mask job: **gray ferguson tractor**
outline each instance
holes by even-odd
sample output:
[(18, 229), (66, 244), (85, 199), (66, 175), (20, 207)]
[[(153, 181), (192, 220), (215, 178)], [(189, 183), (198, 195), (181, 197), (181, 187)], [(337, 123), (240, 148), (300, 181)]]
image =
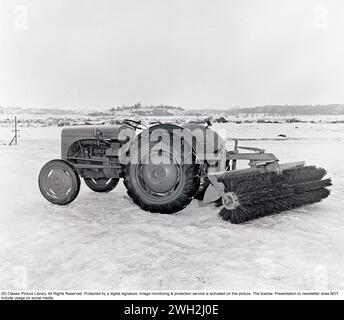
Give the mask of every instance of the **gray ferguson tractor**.
[[(128, 194), (136, 204), (146, 211), (170, 214), (182, 210), (195, 198), (202, 200), (206, 203), (215, 202), (221, 207), (220, 216), (225, 220), (235, 223), (242, 223), (250, 220), (321, 201), (329, 195), (330, 179), (324, 179), (326, 170), (312, 166), (305, 166), (304, 162), (280, 164), (276, 156), (261, 149), (249, 147), (239, 147), (237, 139), (233, 150), (226, 150), (226, 143), (211, 127), (212, 119), (208, 118), (207, 125), (189, 124), (179, 126), (172, 124), (158, 124), (147, 128), (140, 121), (124, 120), (122, 124), (109, 126), (95, 126), (67, 127), (62, 130), (61, 151), (61, 159), (51, 161), (44, 165), (39, 175), (39, 187), (42, 194), (51, 203), (59, 205), (67, 205), (77, 197), (80, 189), (80, 176), (89, 188), (96, 192), (108, 192), (114, 189), (122, 177)], [(237, 169), (238, 160), (248, 160), (248, 168)]]

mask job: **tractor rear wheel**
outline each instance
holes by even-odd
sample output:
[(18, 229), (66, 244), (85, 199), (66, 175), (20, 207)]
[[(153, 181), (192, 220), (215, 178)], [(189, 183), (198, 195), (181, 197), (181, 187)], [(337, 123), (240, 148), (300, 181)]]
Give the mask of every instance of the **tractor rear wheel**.
[(62, 160), (52, 160), (43, 166), (40, 172), (38, 181), (40, 190), (43, 196), (49, 201), (54, 204), (61, 205), (66, 205), (73, 201), (77, 196), (80, 190), (80, 179), (78, 173), (74, 167), (66, 161)]
[(130, 164), (127, 166), (124, 178), (124, 184), (127, 189), (128, 194), (136, 204), (146, 211), (163, 213), (166, 214), (171, 214), (181, 210), (189, 204), (198, 190), (200, 181), (199, 176), (199, 165), (195, 164), (180, 164), (176, 163), (172, 164), (145, 164), (141, 155), (137, 164)]
[(97, 179), (89, 178), (85, 178), (84, 180), (87, 186), (92, 190), (96, 192), (102, 193), (106, 193), (112, 191), (117, 185), (119, 181), (119, 179), (117, 178), (101, 178)]

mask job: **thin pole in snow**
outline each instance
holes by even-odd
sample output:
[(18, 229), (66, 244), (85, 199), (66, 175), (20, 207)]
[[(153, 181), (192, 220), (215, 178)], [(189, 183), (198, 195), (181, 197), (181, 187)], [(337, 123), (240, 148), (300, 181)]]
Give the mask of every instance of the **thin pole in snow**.
[(14, 132), (14, 136), (10, 143), (9, 142), (10, 147), (13, 143), (13, 141), (16, 146), (17, 144), (18, 132), (21, 131), (17, 129), (17, 118), (15, 115), (14, 128), (15, 126), (14, 130), (11, 131)]

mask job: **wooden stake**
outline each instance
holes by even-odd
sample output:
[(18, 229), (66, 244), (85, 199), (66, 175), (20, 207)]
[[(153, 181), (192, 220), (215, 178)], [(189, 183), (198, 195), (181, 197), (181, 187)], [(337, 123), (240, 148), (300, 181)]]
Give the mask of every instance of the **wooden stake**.
[(15, 145), (17, 145), (18, 137), (18, 132), (21, 131), (17, 129), (17, 118), (15, 115), (15, 126), (14, 130), (11, 131), (14, 132), (14, 136), (10, 143), (9, 142), (10, 147), (13, 143), (13, 141)]

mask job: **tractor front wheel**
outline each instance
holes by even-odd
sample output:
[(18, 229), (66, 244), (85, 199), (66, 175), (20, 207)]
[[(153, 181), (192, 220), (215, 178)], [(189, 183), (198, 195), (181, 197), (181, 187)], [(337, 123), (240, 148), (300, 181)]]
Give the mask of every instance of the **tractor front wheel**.
[(92, 190), (96, 192), (102, 193), (106, 193), (112, 191), (117, 185), (119, 181), (119, 179), (117, 178), (101, 178), (97, 179), (89, 178), (85, 178), (84, 180), (87, 186)]
[(78, 173), (74, 167), (66, 161), (62, 160), (52, 160), (44, 165), (40, 172), (38, 181), (40, 190), (43, 196), (49, 201), (54, 204), (61, 205), (66, 205), (73, 201), (77, 196), (80, 190), (80, 179)]

